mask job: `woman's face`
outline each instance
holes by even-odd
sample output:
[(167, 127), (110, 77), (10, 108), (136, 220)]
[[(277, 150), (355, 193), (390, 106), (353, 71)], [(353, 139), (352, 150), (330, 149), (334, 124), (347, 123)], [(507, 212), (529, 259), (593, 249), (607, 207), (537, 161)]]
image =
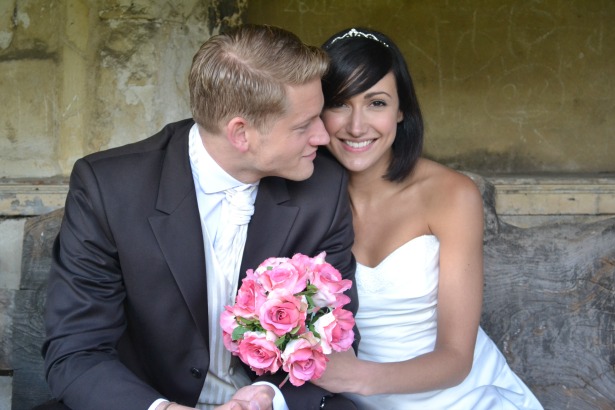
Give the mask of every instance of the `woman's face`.
[(399, 109), (399, 101), (394, 74), (390, 72), (372, 87), (362, 93), (355, 95), (343, 103), (336, 106), (325, 108), (321, 116), (327, 131), (331, 139), (327, 147), (343, 166), (352, 172), (362, 172), (379, 164), (387, 169), (391, 147), (396, 135), (397, 123), (402, 120), (403, 115)]

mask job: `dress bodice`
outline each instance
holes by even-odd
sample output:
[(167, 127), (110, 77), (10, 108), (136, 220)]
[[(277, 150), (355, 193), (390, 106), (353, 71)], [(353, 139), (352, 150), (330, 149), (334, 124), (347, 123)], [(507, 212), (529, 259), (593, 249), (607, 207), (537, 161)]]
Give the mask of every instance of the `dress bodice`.
[[(362, 337), (359, 349), (359, 357), (367, 360), (388, 361), (408, 359), (433, 349), (437, 322), (438, 269), (439, 265), (439, 241), (434, 235), (425, 235), (413, 239), (396, 249), (373, 269), (357, 263), (356, 280), (360, 303), (356, 318)], [(412, 350), (407, 349), (407, 345), (413, 346)]]
[[(359, 309), (355, 317), (361, 336), (358, 355), (361, 359), (384, 363), (403, 361), (433, 351), (436, 342), (440, 246), (439, 240), (434, 235), (424, 235), (413, 239), (399, 247), (373, 268), (357, 263), (356, 282), (359, 298)], [(476, 341), (473, 364), (470, 373), (461, 384), (446, 389), (410, 394), (387, 394), (366, 396), (348, 394), (360, 410), (396, 410), (413, 409), (482, 410), (543, 409), (527, 386), (513, 372), (493, 341), (479, 327)]]

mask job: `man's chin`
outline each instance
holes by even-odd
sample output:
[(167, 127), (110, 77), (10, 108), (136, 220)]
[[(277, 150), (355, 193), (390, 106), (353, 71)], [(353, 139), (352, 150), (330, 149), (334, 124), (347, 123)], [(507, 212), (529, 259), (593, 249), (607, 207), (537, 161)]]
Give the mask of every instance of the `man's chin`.
[(303, 165), (298, 169), (292, 170), (284, 175), (279, 175), (282, 177), (289, 180), (296, 181), (302, 181), (307, 179), (311, 177), (314, 171), (314, 166), (311, 160), (309, 166)]

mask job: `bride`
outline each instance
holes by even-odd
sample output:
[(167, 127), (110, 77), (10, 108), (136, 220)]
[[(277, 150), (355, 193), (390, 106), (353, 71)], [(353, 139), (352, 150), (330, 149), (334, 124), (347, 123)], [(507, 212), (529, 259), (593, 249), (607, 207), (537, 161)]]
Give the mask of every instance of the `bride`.
[(390, 39), (377, 31), (348, 29), (334, 35), (323, 46), (331, 58), (331, 68), (323, 80), (325, 103), (322, 118), (331, 138), (328, 149), (350, 173), (349, 187), (356, 239), (353, 250), (358, 263), (356, 277), (360, 308), (355, 318), (362, 336), (357, 359), (352, 351), (332, 355), (324, 376), (314, 382), (333, 392), (344, 392), (354, 400), (360, 409), (543, 409), (529, 388), (512, 372), (498, 348), (479, 326), (483, 283), (483, 219), (482, 198), (475, 184), (467, 177), (451, 169), (422, 157), (423, 123), (412, 81), (402, 54)]

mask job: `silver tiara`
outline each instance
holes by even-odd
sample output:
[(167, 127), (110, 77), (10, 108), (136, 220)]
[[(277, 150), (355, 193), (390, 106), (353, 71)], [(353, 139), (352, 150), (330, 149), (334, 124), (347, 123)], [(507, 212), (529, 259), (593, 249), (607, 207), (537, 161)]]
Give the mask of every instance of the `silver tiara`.
[(330, 44), (332, 44), (339, 40), (349, 38), (357, 37), (361, 37), (377, 41), (387, 47), (390, 47), (386, 43), (381, 40), (374, 35), (370, 33), (364, 33), (353, 28), (352, 29), (348, 31), (348, 32), (341, 36), (339, 36), (331, 40)]

